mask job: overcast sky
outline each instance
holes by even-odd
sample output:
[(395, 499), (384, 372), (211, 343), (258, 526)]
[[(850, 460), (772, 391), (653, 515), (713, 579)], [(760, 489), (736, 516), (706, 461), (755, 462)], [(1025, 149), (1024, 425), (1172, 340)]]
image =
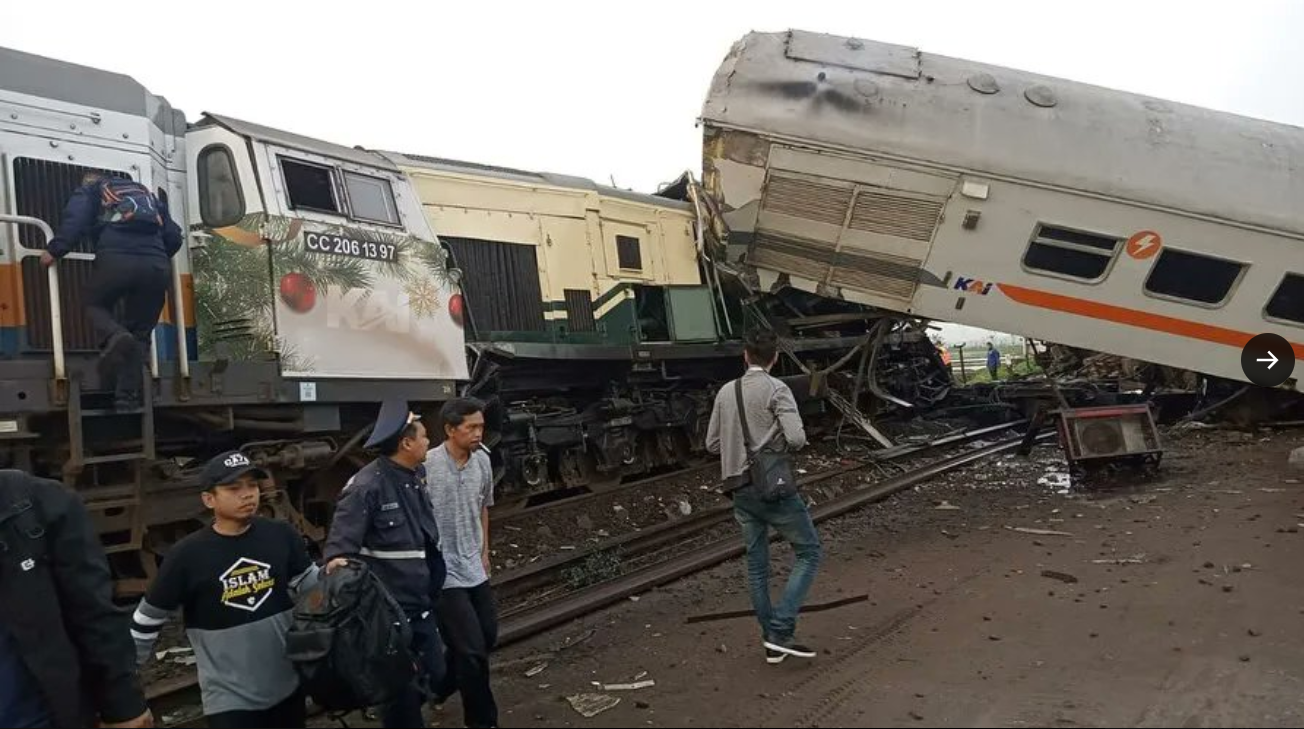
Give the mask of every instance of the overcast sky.
[(227, 0), (221, 3), (137, 2), (106, 15), (103, 2), (4, 2), (0, 9), (0, 45), (131, 75), (195, 119), (203, 111), (214, 111), (340, 143), (577, 175), (648, 192), (687, 169), (700, 170), (700, 133), (695, 123), (711, 78), (732, 44), (747, 32), (801, 29), (899, 43), (929, 52), (1001, 65), (1297, 125), (1304, 121), (1304, 4), (1283, 0), (1243, 0), (1219, 4), (1150, 0), (1080, 2), (874, 2), (761, 1), (444, 3)]

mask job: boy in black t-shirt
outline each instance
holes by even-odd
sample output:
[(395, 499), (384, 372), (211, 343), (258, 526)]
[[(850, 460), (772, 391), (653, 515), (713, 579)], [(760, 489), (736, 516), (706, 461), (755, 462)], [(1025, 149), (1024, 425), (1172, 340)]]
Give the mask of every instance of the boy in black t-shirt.
[(297, 675), (285, 652), (285, 635), (292, 621), (293, 594), (311, 588), (317, 579), (317, 566), (309, 559), (303, 539), (289, 524), (255, 516), (259, 504), (260, 482), (270, 476), (237, 450), (218, 455), (206, 465), (203, 475), (203, 502), (214, 514), (212, 525), (184, 538), (169, 551), (154, 582), (134, 614), (132, 634), (136, 641), (138, 663), (144, 664), (164, 623), (172, 612), (182, 608), (187, 634), (196, 657), (206, 724), (213, 729), (251, 727), (304, 727), (305, 709)]

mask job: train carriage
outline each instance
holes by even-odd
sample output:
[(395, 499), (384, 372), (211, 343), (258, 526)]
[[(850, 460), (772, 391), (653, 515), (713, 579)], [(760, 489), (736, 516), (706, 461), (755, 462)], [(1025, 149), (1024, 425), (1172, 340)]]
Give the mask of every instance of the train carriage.
[[(736, 44), (717, 72), (703, 109), (705, 184), (720, 201), (731, 230), (732, 260), (742, 259), (764, 288), (784, 286), (895, 312), (995, 329), (1242, 381), (1241, 349), (1257, 333), (1277, 333), (1304, 356), (1304, 267), (1299, 254), (1304, 224), (1297, 202), (1303, 192), (1304, 133), (1301, 129), (975, 62), (922, 53), (912, 47), (796, 31), (751, 34)], [(1297, 377), (1283, 387), (1300, 390)]]

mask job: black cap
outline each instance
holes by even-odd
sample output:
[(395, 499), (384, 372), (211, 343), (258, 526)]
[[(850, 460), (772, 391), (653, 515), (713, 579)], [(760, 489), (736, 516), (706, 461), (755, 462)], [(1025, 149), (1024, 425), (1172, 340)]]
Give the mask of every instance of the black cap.
[(268, 472), (252, 463), (248, 457), (239, 450), (232, 450), (214, 457), (205, 466), (202, 477), (203, 487), (208, 490), (220, 485), (233, 483), (244, 474), (253, 472), (258, 479), (265, 479), (270, 478)]
[(364, 448), (373, 448), (399, 435), (406, 426), (421, 418), (409, 410), (405, 400), (387, 400), (383, 402), (371, 435), (365, 444)]

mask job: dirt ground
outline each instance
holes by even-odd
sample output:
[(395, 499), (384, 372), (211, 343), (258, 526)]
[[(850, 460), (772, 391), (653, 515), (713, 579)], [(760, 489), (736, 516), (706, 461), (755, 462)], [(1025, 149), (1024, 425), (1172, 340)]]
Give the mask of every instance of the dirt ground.
[[(1289, 470), (1287, 454), (1304, 440), (1300, 431), (1255, 434), (1206, 431), (1169, 436), (1161, 476), (1143, 485), (1090, 494), (1062, 493), (1053, 471), (1063, 469), (1057, 448), (1041, 447), (1028, 459), (1010, 456), (971, 467), (821, 527), (826, 557), (809, 603), (867, 594), (869, 601), (802, 617), (798, 637), (822, 652), (815, 660), (766, 665), (752, 618), (686, 625), (691, 615), (748, 608), (741, 561), (734, 561), (495, 654), (495, 680), (504, 726), (1071, 726), (1297, 726), (1304, 722), (1304, 657), (1299, 649), (1304, 617), (1304, 533), (1304, 471)], [(620, 703), (594, 718), (583, 718), (566, 698), (585, 693), (616, 697)], [(436, 725), (461, 726), (457, 698), (435, 716)], [(654, 687), (608, 692), (592, 684), (654, 680)], [(1028, 534), (1015, 528), (1067, 531), (1071, 536)], [(786, 566), (790, 550), (776, 546), (777, 562)]]

